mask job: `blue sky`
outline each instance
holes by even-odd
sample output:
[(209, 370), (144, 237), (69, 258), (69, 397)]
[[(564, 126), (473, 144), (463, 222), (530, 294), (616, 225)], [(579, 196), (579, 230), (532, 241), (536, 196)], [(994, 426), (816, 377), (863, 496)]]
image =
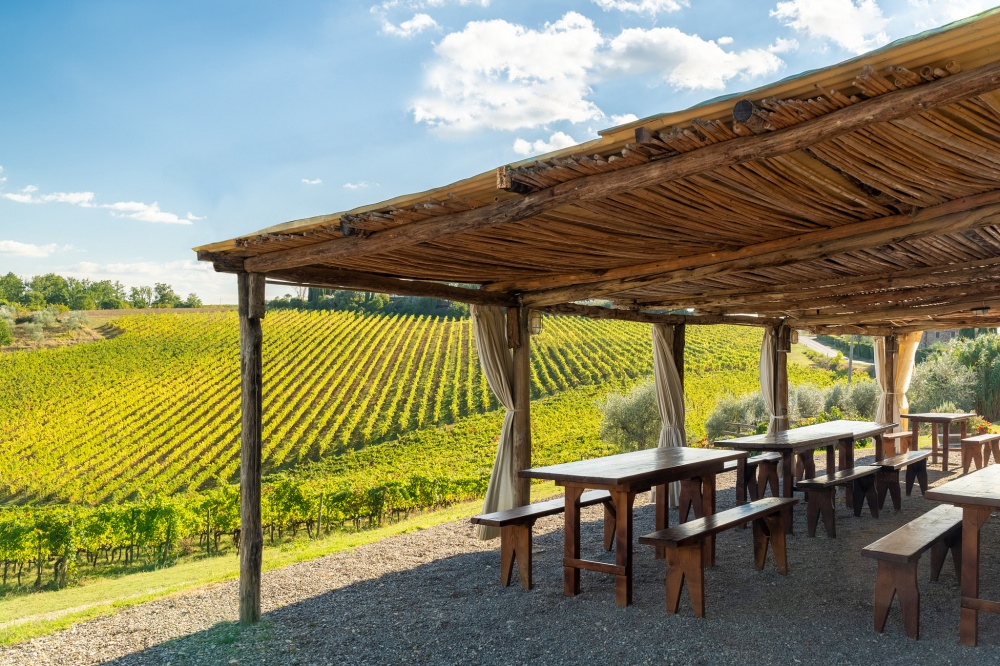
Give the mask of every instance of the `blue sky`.
[(184, 295), (194, 290), (207, 302), (234, 302), (235, 279), (196, 262), (190, 248), (288, 220), (344, 210), (454, 181), (535, 154), (594, 138), (596, 131), (634, 118), (684, 108), (717, 95), (747, 89), (812, 68), (836, 63), (896, 39), (989, 9), (995, 2), (974, 0), (755, 0), (751, 2), (680, 0), (591, 0), (587, 1), (391, 0), (382, 3), (237, 1), (43, 0), (4, 3), (0, 12), (0, 271), (27, 276), (46, 272), (122, 282), (128, 286), (166, 281)]

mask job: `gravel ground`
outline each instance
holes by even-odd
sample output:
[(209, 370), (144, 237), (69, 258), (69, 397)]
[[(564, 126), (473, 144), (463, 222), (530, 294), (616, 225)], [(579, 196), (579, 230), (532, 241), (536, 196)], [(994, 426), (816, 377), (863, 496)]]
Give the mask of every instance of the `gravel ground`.
[[(736, 529), (721, 534), (717, 541), (717, 566), (706, 573), (706, 619), (694, 618), (686, 597), (677, 616), (664, 611), (664, 568), (648, 547), (636, 546), (634, 605), (624, 609), (615, 607), (613, 577), (584, 571), (582, 593), (573, 599), (562, 596), (561, 517), (539, 520), (535, 530), (534, 591), (498, 584), (498, 541), (478, 542), (467, 522), (445, 524), (263, 574), (264, 618), (258, 627), (242, 631), (236, 624), (236, 583), (227, 583), (126, 609), (114, 616), (84, 622), (68, 630), (0, 650), (0, 664), (172, 664), (469, 664), (551, 663), (692, 664), (739, 663), (905, 664), (1000, 663), (1000, 617), (981, 613), (979, 648), (966, 648), (958, 644), (959, 594), (954, 569), (947, 563), (937, 584), (928, 581), (929, 555), (920, 560), (921, 640), (907, 639), (895, 604), (884, 635), (872, 631), (875, 562), (859, 555), (860, 548), (934, 506), (915, 491), (898, 514), (889, 509), (877, 520), (866, 513), (856, 519), (838, 497), (836, 539), (805, 537), (805, 506), (795, 508), (795, 533), (788, 541), (790, 576), (778, 576), (770, 559), (763, 573), (753, 569), (751, 531)], [(586, 509), (583, 539), (585, 556), (602, 557), (600, 507)], [(1000, 558), (986, 558), (981, 574), (983, 596), (1000, 599)], [(653, 512), (642, 497), (637, 503), (635, 525), (639, 535), (652, 530)], [(734, 474), (719, 476), (719, 509), (733, 505)], [(1000, 522), (993, 518), (982, 531), (986, 553), (1000, 545)], [(930, 470), (932, 485), (954, 477)], [(872, 456), (858, 451), (859, 464)]]

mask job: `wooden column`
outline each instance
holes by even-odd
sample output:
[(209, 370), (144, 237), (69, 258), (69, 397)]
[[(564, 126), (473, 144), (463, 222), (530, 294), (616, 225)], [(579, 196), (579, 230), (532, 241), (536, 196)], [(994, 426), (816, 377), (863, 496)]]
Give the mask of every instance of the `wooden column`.
[(776, 352), (774, 356), (774, 399), (776, 423), (775, 428), (777, 432), (788, 430), (789, 426), (788, 413), (788, 390), (787, 353), (790, 348), (791, 327), (785, 325), (774, 327), (776, 334)]
[(680, 380), (681, 387), (683, 388), (684, 382), (684, 361), (685, 339), (685, 324), (673, 325), (673, 339), (672, 352), (676, 369)]
[[(673, 336), (673, 341), (671, 350), (674, 362), (680, 381), (681, 387), (683, 392), (684, 375), (685, 324), (677, 324), (672, 326)], [(657, 530), (666, 529), (668, 525), (668, 518), (669, 502), (667, 485), (654, 486), (655, 524)], [(665, 555), (665, 546), (656, 546), (656, 559), (663, 559)]]
[(241, 414), (240, 513), (241, 511), (239, 601), (240, 623), (244, 625), (256, 624), (260, 619), (260, 594), (263, 539), (261, 513), (262, 394), (262, 337), (261, 320), (264, 316), (264, 274), (238, 273), (238, 284), (240, 336)]
[[(530, 344), (529, 313), (528, 308), (508, 308), (508, 332), (516, 328), (516, 334), (513, 341), (514, 383), (513, 388), (515, 409), (513, 426), (514, 430), (514, 455), (515, 467), (518, 471), (531, 468), (530, 373)], [(515, 506), (523, 506), (530, 503), (530, 480), (518, 478), (515, 485)]]

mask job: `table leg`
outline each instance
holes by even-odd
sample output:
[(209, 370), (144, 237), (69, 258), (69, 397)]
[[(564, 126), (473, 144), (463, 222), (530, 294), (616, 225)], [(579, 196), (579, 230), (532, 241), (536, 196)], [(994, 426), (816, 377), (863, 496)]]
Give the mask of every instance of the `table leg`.
[(966, 607), (967, 600), (972, 601), (979, 599), (979, 574), (980, 530), (992, 512), (991, 506), (963, 505), (962, 537), (962, 561), (960, 583), (961, 596), (960, 641), (963, 645), (976, 646), (978, 636), (978, 610), (974, 607)]
[[(853, 438), (838, 440), (837, 447), (839, 451), (839, 470), (853, 468), (854, 462)], [(853, 508), (854, 504), (853, 482), (850, 482), (845, 485), (845, 506), (848, 508)]]
[(932, 446), (932, 464), (937, 464), (938, 462), (939, 449), (938, 434), (938, 424), (931, 422)]
[[(564, 531), (564, 560), (579, 560), (581, 548), (580, 528), (579, 501), (584, 489), (576, 486), (565, 486)], [(580, 592), (580, 570), (576, 566), (564, 566), (564, 596), (574, 596)], [(619, 513), (616, 517), (616, 526), (624, 522), (623, 514)], [(630, 514), (627, 521), (631, 522)]]
[(911, 418), (912, 438), (911, 436), (910, 449), (912, 451), (917, 451), (919, 448), (918, 444), (919, 426), (919, 421)]
[(884, 459), (885, 454), (884, 447), (884, 443), (882, 434), (878, 434), (873, 437), (875, 445), (875, 459), (877, 463)]
[(942, 425), (942, 447), (943, 451), (942, 466), (942, 471), (944, 472), (948, 471), (949, 453), (950, 437), (950, 433), (953, 422), (948, 422)]
[[(786, 450), (781, 451), (782, 459), (782, 486), (781, 493), (783, 497), (793, 497), (794, 459), (795, 457), (791, 450)], [(787, 534), (793, 534), (793, 524), (791, 506), (784, 508), (784, 520)]]
[[(700, 513), (702, 517), (713, 515), (716, 509), (716, 478), (715, 474), (708, 474), (701, 477), (701, 490), (702, 488)], [(704, 538), (702, 551), (704, 565), (711, 567), (715, 566), (715, 541), (714, 536), (708, 536)]]
[(616, 510), (616, 540), (615, 549), (616, 565), (624, 570), (624, 574), (616, 574), (616, 604), (623, 607), (631, 604), (632, 600), (633, 523), (633, 505), (635, 493), (628, 489), (615, 488), (611, 493)]
[[(662, 484), (654, 487), (655, 501), (655, 530), (658, 531), (665, 529), (669, 526), (668, 484)], [(655, 551), (655, 559), (665, 559), (666, 546), (656, 546)]]
[(745, 490), (746, 486), (746, 457), (742, 457), (737, 462), (736, 495), (736, 505), (738, 506), (746, 503), (746, 494)]

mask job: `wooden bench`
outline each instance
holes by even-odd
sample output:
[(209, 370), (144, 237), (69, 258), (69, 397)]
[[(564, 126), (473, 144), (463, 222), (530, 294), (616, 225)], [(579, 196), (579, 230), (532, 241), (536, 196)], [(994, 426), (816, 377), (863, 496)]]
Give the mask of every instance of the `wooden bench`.
[(853, 494), (853, 507), (855, 516), (860, 516), (864, 500), (867, 499), (872, 516), (877, 518), (879, 514), (875, 485), (875, 476), (880, 468), (875, 466), (857, 466), (838, 471), (832, 475), (824, 475), (809, 479), (805, 479), (797, 483), (797, 489), (807, 491), (807, 520), (808, 536), (815, 537), (819, 516), (823, 517), (827, 533), (830, 538), (836, 538), (834, 506), (835, 490), (837, 486), (850, 484), (850, 490)]
[(960, 439), (962, 459), (963, 474), (967, 474), (974, 460), (977, 471), (988, 464), (991, 451), (995, 462), (1000, 463), (1000, 434), (985, 433)]
[(790, 507), (800, 500), (792, 498), (768, 497), (721, 512), (640, 537), (639, 543), (664, 548), (666, 552), (666, 598), (667, 612), (677, 614), (682, 587), (686, 581), (695, 616), (705, 617), (704, 567), (703, 546), (705, 538), (734, 527), (753, 521), (754, 557), (757, 570), (763, 569), (766, 557), (767, 547), (770, 542), (778, 572), (787, 576), (788, 570), (785, 537), (785, 520), (791, 516)]
[(903, 432), (885, 433), (882, 435), (883, 441), (883, 456), (890, 457), (905, 452), (911, 448), (912, 436), (912, 432), (907, 431)]
[[(565, 507), (565, 498), (558, 498), (508, 510), (478, 515), (471, 518), (472, 524), (499, 527), (501, 532), (501, 562), (500, 579), (503, 586), (509, 586), (515, 560), (517, 561), (522, 587), (526, 590), (532, 589), (532, 528), (537, 518), (564, 513)], [(583, 507), (604, 503), (604, 548), (610, 551), (613, 547), (615, 532), (615, 515), (609, 492), (604, 490), (596, 490), (582, 493), (579, 506)]]
[(961, 577), (961, 541), (962, 509), (951, 505), (940, 505), (884, 537), (862, 549), (862, 554), (878, 560), (878, 569), (874, 591), (874, 628), (876, 632), (883, 632), (894, 593), (898, 596), (905, 629), (908, 636), (917, 640), (919, 633), (919, 590), (917, 584), (917, 567), (921, 554), (930, 548), (932, 555), (930, 577), (932, 581), (937, 581), (948, 551), (951, 551), (957, 577)]
[(876, 481), (879, 508), (883, 508), (887, 492), (892, 496), (894, 510), (901, 511), (901, 502), (899, 482), (899, 470), (906, 467), (906, 495), (911, 496), (914, 480), (918, 479), (922, 494), (926, 491), (928, 486), (927, 461), (931, 452), (925, 451), (906, 451), (896, 456), (884, 459), (874, 464), (880, 468)]

